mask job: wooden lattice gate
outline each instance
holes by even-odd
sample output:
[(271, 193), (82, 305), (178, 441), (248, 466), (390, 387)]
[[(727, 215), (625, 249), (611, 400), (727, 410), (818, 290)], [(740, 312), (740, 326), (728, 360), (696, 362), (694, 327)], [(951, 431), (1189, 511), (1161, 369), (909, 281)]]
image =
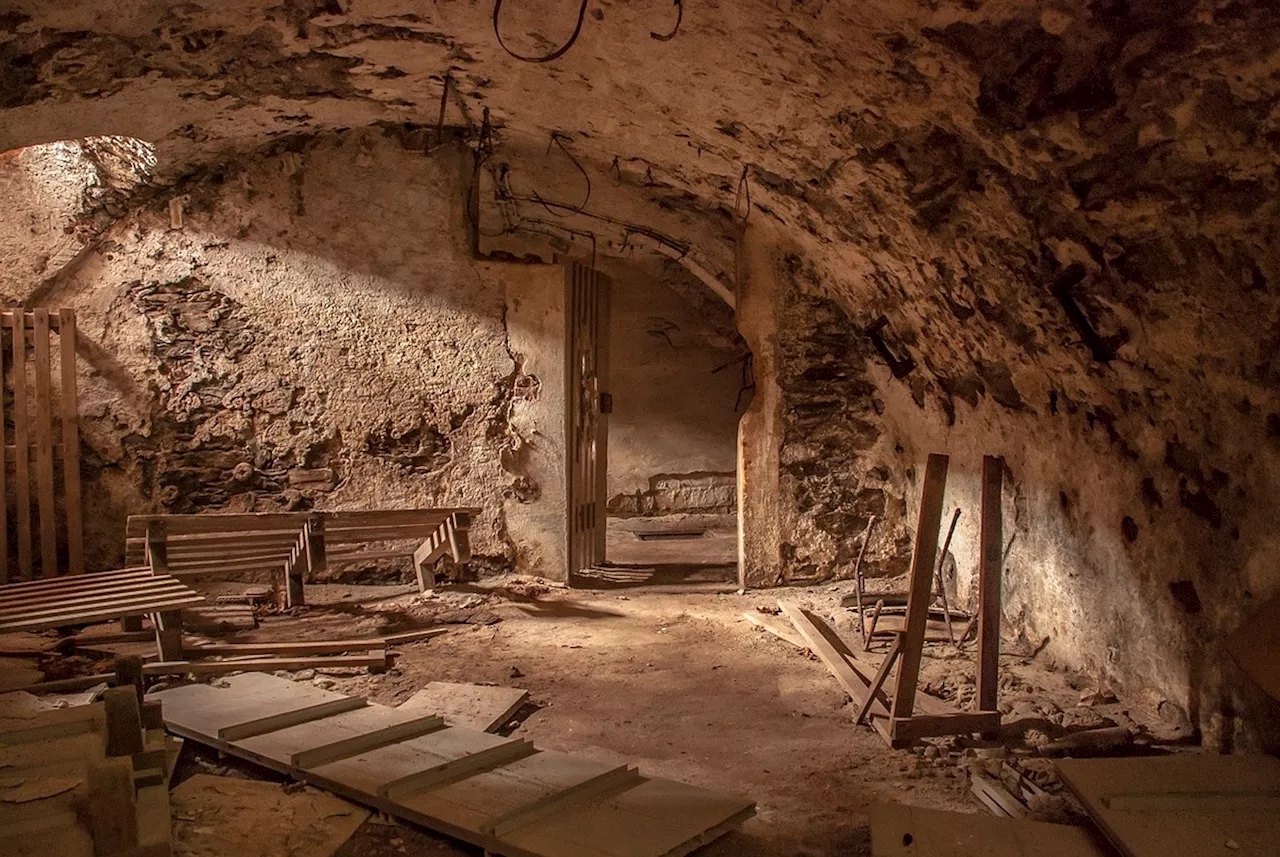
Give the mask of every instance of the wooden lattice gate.
[[(84, 572), (76, 367), (76, 323), (73, 309), (54, 311), (42, 308), (31, 311), (12, 310), (2, 313), (3, 394), (0, 398), (0, 425), (4, 433), (5, 465), (0, 472), (0, 583), (37, 577), (51, 577), (63, 572)], [(38, 545), (33, 545), (33, 536), (38, 535)]]
[(566, 434), (568, 529), (567, 554), (569, 581), (580, 571), (605, 561), (606, 516), (607, 416), (611, 410), (608, 377), (610, 282), (607, 277), (588, 267), (572, 261), (566, 269), (566, 373)]

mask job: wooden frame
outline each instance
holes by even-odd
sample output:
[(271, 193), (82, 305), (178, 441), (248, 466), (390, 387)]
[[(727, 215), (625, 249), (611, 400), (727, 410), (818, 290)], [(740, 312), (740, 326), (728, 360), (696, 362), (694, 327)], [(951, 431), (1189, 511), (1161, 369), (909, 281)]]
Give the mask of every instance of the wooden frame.
[[(430, 566), (449, 555), (460, 569), (471, 560), (468, 532), (472, 516), (480, 511), (473, 508), (337, 511), (274, 513), (129, 516), (126, 527), (126, 557), (135, 562), (149, 564), (155, 571), (182, 577), (250, 573), (282, 574), (288, 606), (305, 605), (305, 582), (324, 572), (328, 566), (371, 558), (412, 557), (421, 591), (431, 587)], [(421, 541), (416, 550), (386, 551), (331, 550), (335, 547), (408, 540)]]
[(606, 556), (606, 531), (608, 415), (611, 410), (609, 387), (609, 360), (610, 282), (606, 276), (576, 261), (566, 265), (565, 406), (567, 533), (567, 578), (571, 585), (579, 571), (604, 563)]
[[(983, 466), (982, 503), (981, 604), (978, 661), (978, 711), (959, 711), (927, 696), (917, 696), (918, 679), (932, 602), (938, 541), (949, 460), (945, 455), (931, 454), (926, 465), (911, 568), (906, 620), (874, 675), (836, 634), (811, 613), (780, 601), (779, 605), (809, 646), (859, 706), (857, 722), (867, 720), (895, 748), (906, 746), (923, 737), (978, 733), (990, 736), (998, 731), (1002, 719), (997, 707), (1000, 604), (1001, 528), (1000, 486), (1003, 460), (987, 456)], [(889, 677), (896, 659), (896, 678)]]
[[(0, 585), (10, 580), (10, 547), (7, 536), (10, 477), (8, 466), (11, 461), (16, 541), (16, 580), (28, 580), (37, 576), (34, 549), (39, 549), (38, 577), (53, 577), (65, 571), (76, 575), (84, 572), (81, 474), (80, 470), (76, 364), (77, 331), (74, 310), (38, 308), (30, 312), (15, 310), (0, 313), (0, 349), (7, 371), (6, 385), (13, 397), (12, 420), (14, 428), (11, 440), (5, 429), (3, 465), (0, 469)], [(33, 544), (33, 483), (38, 540)], [(65, 561), (60, 562), (59, 539), (65, 540)], [(61, 499), (57, 489), (59, 464), (61, 472)], [(57, 366), (58, 390), (54, 388), (54, 362)], [(51, 344), (51, 334), (59, 337), (56, 349)], [(5, 415), (0, 402), (0, 426)]]

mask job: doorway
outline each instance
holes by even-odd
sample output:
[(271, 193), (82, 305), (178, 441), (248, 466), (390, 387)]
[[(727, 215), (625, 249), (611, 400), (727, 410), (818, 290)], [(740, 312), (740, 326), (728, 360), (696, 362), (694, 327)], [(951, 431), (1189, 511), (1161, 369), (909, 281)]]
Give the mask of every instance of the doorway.
[[(595, 286), (579, 287), (581, 305), (568, 308), (569, 334), (566, 353), (578, 355), (566, 367), (570, 404), (569, 458), (580, 471), (571, 477), (578, 486), (593, 486), (591, 503), (570, 502), (570, 533), (592, 524), (593, 551), (571, 544), (571, 556), (590, 557), (591, 562), (570, 563), (570, 584), (594, 588), (675, 584), (712, 589), (732, 589), (737, 587), (737, 421), (751, 402), (751, 357), (735, 326), (733, 310), (677, 264), (647, 270), (619, 260), (605, 260)], [(584, 412), (596, 384), (597, 414)], [(582, 341), (593, 336), (597, 351), (591, 356)], [(594, 308), (606, 314), (584, 325)]]

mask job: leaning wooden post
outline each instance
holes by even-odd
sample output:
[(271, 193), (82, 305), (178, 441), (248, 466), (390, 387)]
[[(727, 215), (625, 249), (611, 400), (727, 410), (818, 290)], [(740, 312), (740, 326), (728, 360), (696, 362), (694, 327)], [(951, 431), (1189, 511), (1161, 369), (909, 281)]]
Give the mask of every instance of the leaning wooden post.
[(929, 454), (923, 483), (914, 552), (911, 567), (907, 614), (891, 715), (892, 723), (912, 716), (932, 594), (935, 563), (949, 460), (947, 455)]
[(976, 700), (979, 711), (995, 711), (998, 705), (998, 663), (1000, 643), (1001, 599), (1003, 552), (1002, 512), (1001, 497), (1002, 489), (1003, 459), (995, 456), (983, 456), (981, 499), (978, 636), (979, 648), (976, 682)]

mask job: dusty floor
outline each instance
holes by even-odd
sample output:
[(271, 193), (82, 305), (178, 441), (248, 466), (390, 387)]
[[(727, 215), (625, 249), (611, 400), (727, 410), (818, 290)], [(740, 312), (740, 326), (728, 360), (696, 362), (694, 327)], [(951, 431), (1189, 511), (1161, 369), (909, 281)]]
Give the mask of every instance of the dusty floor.
[[(830, 616), (849, 640), (853, 614), (837, 606), (848, 585), (736, 595), (569, 591), (534, 579), (508, 578), (423, 597), (406, 587), (316, 586), (308, 590), (310, 606), (295, 617), (268, 617), (257, 631), (236, 634), (234, 639), (301, 639), (387, 633), (444, 621), (454, 623), (452, 633), (404, 647), (393, 670), (379, 676), (348, 670), (292, 672), (291, 677), (396, 705), (432, 679), (510, 685), (530, 690), (532, 704), (518, 714), (513, 733), (546, 747), (637, 766), (644, 772), (751, 797), (758, 802), (758, 816), (700, 853), (712, 855), (853, 855), (869, 853), (867, 810), (875, 799), (981, 812), (968, 790), (967, 766), (975, 752), (950, 739), (906, 751), (891, 751), (870, 728), (852, 726), (852, 705), (819, 661), (741, 619), (743, 611), (772, 606), (779, 594)], [(1053, 792), (1048, 761), (1030, 758), (1027, 745), (1070, 729), (1116, 723), (1147, 728), (1154, 739), (1175, 740), (1178, 732), (1149, 711), (1120, 701), (1090, 706), (1079, 705), (1091, 682), (1051, 670), (1024, 655), (1006, 654), (1001, 661), (1009, 757)], [(395, 824), (369, 822), (342, 848), (342, 857), (415, 853), (439, 855), (478, 853), (466, 846)], [(971, 660), (952, 654), (927, 661), (921, 685), (946, 697), (963, 699), (973, 689)], [(1054, 809), (1066, 821), (1073, 815), (1069, 802)], [(935, 654), (948, 655), (949, 646), (929, 646)]]

